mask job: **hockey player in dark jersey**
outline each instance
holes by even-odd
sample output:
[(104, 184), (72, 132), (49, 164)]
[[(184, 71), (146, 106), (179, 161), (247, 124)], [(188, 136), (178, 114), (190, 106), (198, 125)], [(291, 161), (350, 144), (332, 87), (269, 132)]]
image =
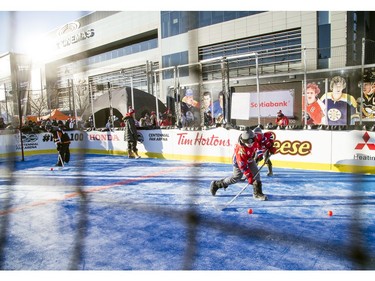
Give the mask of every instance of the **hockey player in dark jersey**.
[(61, 120), (58, 123), (58, 127), (53, 127), (50, 125), (46, 126), (47, 131), (51, 133), (52, 133), (54, 142), (55, 142), (57, 150), (59, 153), (58, 160), (56, 164), (56, 166), (64, 166), (64, 164), (67, 164), (70, 160), (70, 151), (69, 147), (71, 142), (68, 134), (64, 131), (65, 129), (63, 124)]
[(220, 180), (216, 180), (211, 182), (210, 189), (212, 195), (215, 196), (218, 189), (222, 188), (226, 189), (230, 185), (234, 184), (241, 180), (241, 178), (244, 174), (250, 185), (253, 185), (253, 197), (258, 200), (267, 200), (267, 196), (262, 193), (262, 184), (255, 159), (255, 155), (257, 151), (260, 147), (260, 144), (257, 140), (256, 136), (252, 130), (249, 130), (242, 133), (239, 137), (238, 143), (235, 145), (233, 157), (233, 173), (232, 175)]

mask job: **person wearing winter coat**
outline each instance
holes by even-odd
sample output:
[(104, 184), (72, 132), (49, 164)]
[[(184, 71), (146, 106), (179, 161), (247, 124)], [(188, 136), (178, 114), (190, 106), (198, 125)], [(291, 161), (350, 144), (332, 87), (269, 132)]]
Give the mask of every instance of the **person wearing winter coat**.
[(124, 140), (127, 141), (128, 153), (128, 157), (131, 158), (139, 158), (137, 146), (138, 136), (137, 129), (135, 123), (135, 110), (131, 108), (130, 108), (128, 113), (127, 113), (123, 119), (125, 124), (125, 129), (124, 127), (125, 133)]

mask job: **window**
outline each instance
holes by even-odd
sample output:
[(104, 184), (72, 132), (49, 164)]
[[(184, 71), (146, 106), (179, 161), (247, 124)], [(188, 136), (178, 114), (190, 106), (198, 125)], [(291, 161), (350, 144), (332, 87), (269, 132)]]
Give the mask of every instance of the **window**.
[[(218, 57), (228, 57), (233, 55), (246, 54), (254, 52), (258, 52), (259, 62), (260, 66), (275, 66), (273, 71), (277, 71), (277, 66), (286, 65), (291, 68), (293, 64), (297, 64), (301, 62), (301, 29), (294, 29), (275, 33), (256, 36), (227, 42), (223, 42), (218, 44), (205, 46), (199, 48), (199, 60), (208, 59)], [(234, 71), (229, 74), (233, 77), (238, 77), (236, 72), (245, 74), (245, 69), (250, 76), (250, 67), (255, 67), (255, 60), (253, 56), (230, 61), (230, 69)], [(203, 79), (208, 80), (220, 71), (220, 66), (218, 65), (211, 64), (203, 66)]]
[(319, 11), (318, 13), (317, 11), (318, 29), (318, 68), (321, 69), (328, 68), (329, 66), (329, 59), (331, 56), (331, 27), (330, 23), (329, 12), (327, 11)]
[[(184, 52), (176, 53), (164, 56), (163, 55), (162, 62), (162, 68), (166, 68), (167, 67), (188, 64), (188, 50)], [(189, 76), (189, 69), (187, 68), (180, 68), (179, 72), (179, 76), (181, 77), (185, 76)], [(173, 78), (173, 71), (164, 71), (163, 74), (163, 79), (169, 79)]]
[(161, 11), (161, 34), (162, 38), (165, 38), (188, 32), (189, 31), (194, 29), (211, 25), (243, 17), (254, 15), (263, 12), (259, 11)]

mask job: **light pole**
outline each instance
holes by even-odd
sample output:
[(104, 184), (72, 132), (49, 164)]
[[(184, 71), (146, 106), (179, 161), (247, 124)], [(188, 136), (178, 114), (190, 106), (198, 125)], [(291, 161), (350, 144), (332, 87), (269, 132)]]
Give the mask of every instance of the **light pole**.
[(126, 105), (125, 113), (129, 112), (128, 111), (128, 102), (126, 86), (126, 79), (130, 79), (131, 97), (132, 104), (132, 108), (135, 109), (134, 93), (133, 88), (133, 76), (130, 76), (126, 75), (125, 70), (126, 69), (121, 69), (120, 72), (123, 76), (125, 80), (125, 107)]
[[(154, 76), (154, 81), (155, 89), (154, 94), (155, 94), (156, 112), (158, 125), (159, 123), (159, 101), (157, 91), (157, 73), (159, 73), (159, 75), (162, 75), (162, 72), (166, 70), (173, 70), (174, 75), (174, 79), (175, 83), (174, 83), (176, 86), (176, 67), (174, 66), (169, 66), (171, 67), (159, 68), (161, 69), (152, 70), (152, 72)], [(159, 93), (160, 91), (160, 86), (159, 88)]]
[(93, 95), (91, 82), (89, 82), (89, 91), (91, 102), (92, 119), (93, 121), (93, 127), (96, 128), (96, 123), (94, 111), (94, 100)]
[(75, 96), (74, 86), (73, 79), (71, 79), (72, 94), (73, 98), (73, 106), (75, 119), (76, 125), (78, 121), (77, 118), (77, 108)]
[(112, 99), (111, 86), (110, 82), (107, 82), (108, 90), (109, 101), (110, 107), (110, 121), (112, 125), (112, 128), (114, 128), (114, 121), (113, 114)]
[(9, 118), (10, 120), (9, 116), (8, 105), (7, 94), (7, 90), (5, 82), (4, 84), (4, 92), (5, 104), (5, 108), (7, 117), (7, 121), (9, 124)]

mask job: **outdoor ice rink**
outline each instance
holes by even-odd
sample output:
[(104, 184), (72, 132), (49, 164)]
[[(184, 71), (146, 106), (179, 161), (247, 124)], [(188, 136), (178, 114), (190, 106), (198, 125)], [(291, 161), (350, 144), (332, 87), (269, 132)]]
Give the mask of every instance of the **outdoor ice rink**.
[(274, 168), (274, 177), (266, 177), (266, 167), (261, 172), (264, 193), (268, 195), (269, 201), (254, 201), (250, 187), (225, 209), (221, 210), (247, 183), (241, 182), (219, 191), (215, 197), (210, 194), (209, 187), (211, 181), (231, 174), (233, 166), (226, 164), (199, 163), (143, 158), (135, 160), (120, 156), (73, 154), (71, 163), (63, 169), (50, 170), (56, 162), (57, 155), (26, 156), (24, 161), (18, 159), (14, 162), (2, 159), (0, 163), (1, 179), (0, 198), (1, 270), (118, 270), (123, 271), (164, 270), (263, 270), (267, 271), (282, 270), (340, 270), (375, 269), (375, 175), (362, 175)]

